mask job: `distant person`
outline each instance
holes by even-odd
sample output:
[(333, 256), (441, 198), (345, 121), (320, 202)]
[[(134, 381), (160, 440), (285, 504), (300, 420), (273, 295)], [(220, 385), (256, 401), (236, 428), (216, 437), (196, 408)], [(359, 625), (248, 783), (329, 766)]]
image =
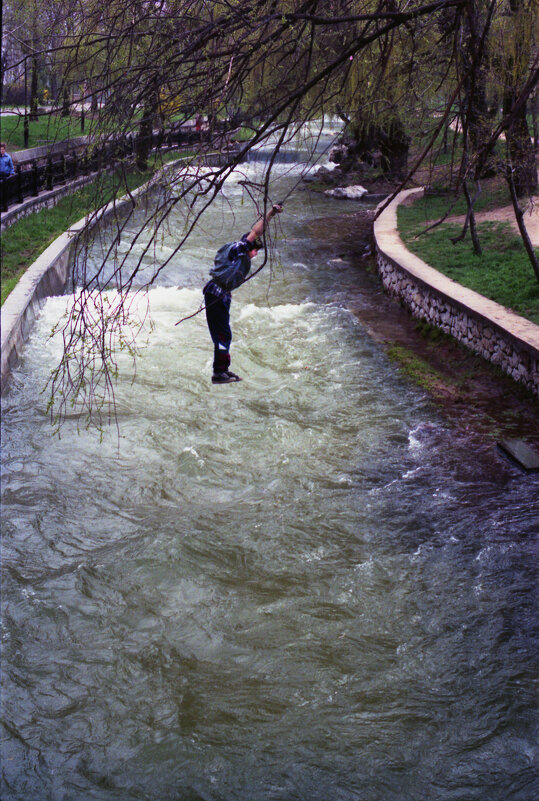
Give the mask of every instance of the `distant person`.
[(195, 130), (198, 135), (200, 140), (202, 140), (202, 132), (204, 119), (202, 115), (198, 114), (196, 117), (195, 122)]
[(0, 143), (0, 178), (3, 179), (7, 178), (15, 173), (13, 163), (10, 155), (6, 151), (6, 147), (5, 143)]
[(260, 238), (271, 218), (282, 211), (282, 205), (274, 205), (263, 218), (257, 221), (249, 233), (244, 235), (239, 241), (226, 244), (216, 253), (214, 266), (210, 271), (211, 279), (203, 288), (208, 328), (214, 345), (214, 354), (212, 384), (222, 384), (239, 381), (240, 377), (229, 370), (230, 362), (230, 348), (232, 337), (230, 318), (231, 292), (244, 282), (250, 270), (252, 260), (263, 246)]

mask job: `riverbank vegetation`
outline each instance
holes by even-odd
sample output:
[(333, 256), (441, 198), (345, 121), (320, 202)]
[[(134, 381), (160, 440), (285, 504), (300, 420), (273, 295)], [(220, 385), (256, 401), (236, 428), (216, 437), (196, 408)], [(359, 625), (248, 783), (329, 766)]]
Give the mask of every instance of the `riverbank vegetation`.
[[(85, 125), (85, 130), (81, 131), (81, 121), (79, 117), (73, 116), (64, 117), (59, 114), (46, 114), (28, 121), (29, 139), (28, 147), (37, 147), (90, 134), (92, 130), (91, 124), (87, 121)], [(7, 151), (12, 152), (25, 148), (24, 137), (24, 116), (20, 113), (7, 115), (3, 113), (0, 119), (1, 141), (5, 142)]]
[[(36, 0), (10, 7), (5, 32), (25, 30), (28, 37), (15, 37), (18, 49), (5, 72), (5, 81), (28, 83), (32, 106), (44, 88), (63, 110), (85, 102), (95, 109), (100, 131), (138, 132), (136, 164), (146, 163), (149, 132), (171, 121), (203, 116), (207, 138), (201, 149), (220, 150), (224, 157), (218, 166), (204, 172), (176, 172), (177, 188), (155, 217), (155, 242), (172, 207), (184, 211), (186, 237), (196, 228), (200, 216), (249, 149), (264, 145), (270, 152), (262, 178), (243, 181), (244, 199), (260, 214), (271, 201), (272, 169), (278, 152), (308, 128), (312, 137), (301, 144), (316, 150), (322, 126), (314, 123), (330, 115), (342, 125), (339, 161), (344, 168), (373, 167), (398, 185), (406, 185), (423, 165), (446, 163), (451, 173), (451, 188), (464, 199), (467, 217), (459, 236), (470, 240), (475, 253), (480, 251), (475, 217), (480, 183), (493, 174), (505, 182), (517, 214), (519, 201), (535, 192), (537, 183), (534, 143), (527, 121), (530, 113), (537, 141), (535, 95), (539, 72), (535, 35), (535, 4), (524, 0), (440, 0), (433, 2), (342, 0), (329, 4), (316, 0), (278, 4), (269, 1), (208, 4), (199, 0), (174, 0), (149, 4), (136, 0), (103, 4), (94, 0), (60, 0), (52, 5)], [(98, 381), (108, 379), (105, 353), (98, 352), (101, 340), (85, 329), (94, 319), (80, 314), (71, 335), (97, 351), (88, 362), (99, 367), (84, 386), (90, 394)], [(229, 131), (248, 128), (253, 120), (259, 121), (252, 138), (241, 147), (229, 148)], [(539, 265), (521, 227), (531, 272), (539, 279)], [(118, 291), (126, 300), (133, 280), (127, 270)], [(117, 317), (106, 316), (111, 333), (124, 319), (120, 303)], [(99, 268), (83, 291), (100, 291)], [(56, 387), (66, 399), (73, 389), (68, 383)]]
[[(16, 285), (20, 277), (33, 262), (54, 240), (85, 215), (94, 211), (97, 186), (95, 182), (59, 200), (57, 205), (51, 208), (44, 208), (21, 219), (8, 228), (2, 233), (1, 246), (1, 304), (6, 298)], [(123, 191), (136, 189), (150, 177), (150, 173), (133, 174), (121, 179), (107, 175), (96, 180), (99, 184), (98, 193), (104, 205)]]
[(528, 258), (520, 238), (508, 222), (482, 222), (477, 224), (477, 231), (482, 247), (482, 255), (477, 255), (469, 241), (461, 241), (451, 245), (451, 239), (457, 239), (462, 226), (457, 223), (445, 223), (423, 234), (424, 227), (407, 221), (405, 208), (399, 218), (399, 229), (408, 248), (423, 260), (454, 280), (507, 307), (539, 325), (539, 285), (530, 269)]
[[(454, 280), (511, 309), (534, 322), (539, 324), (539, 285), (530, 266), (529, 258), (515, 224), (510, 192), (505, 181), (498, 176), (482, 181), (482, 190), (474, 204), (476, 237), (481, 253), (477, 252), (471, 239), (461, 235), (468, 209), (466, 199), (445, 185), (445, 191), (427, 192), (412, 203), (399, 205), (397, 215), (399, 232), (407, 247), (420, 258)], [(444, 183), (439, 182), (440, 191)], [(530, 202), (538, 203), (536, 198)]]

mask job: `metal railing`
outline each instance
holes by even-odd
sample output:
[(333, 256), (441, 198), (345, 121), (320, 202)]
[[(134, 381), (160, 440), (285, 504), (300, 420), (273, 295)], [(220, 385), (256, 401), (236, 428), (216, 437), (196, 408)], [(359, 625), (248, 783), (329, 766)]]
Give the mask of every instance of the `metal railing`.
[(17, 164), (13, 175), (6, 178), (0, 178), (0, 211), (4, 213), (8, 211), (9, 207), (23, 202), (25, 198), (36, 197), (43, 191), (49, 191), (58, 186), (64, 185), (81, 177), (100, 172), (104, 167), (108, 169), (121, 162), (136, 159), (137, 154), (164, 149), (168, 150), (180, 148), (200, 142), (201, 133), (186, 127), (177, 127), (172, 129), (156, 131), (146, 137), (135, 134), (131, 134), (112, 140), (83, 147), (57, 157), (49, 155), (43, 159), (32, 159)]

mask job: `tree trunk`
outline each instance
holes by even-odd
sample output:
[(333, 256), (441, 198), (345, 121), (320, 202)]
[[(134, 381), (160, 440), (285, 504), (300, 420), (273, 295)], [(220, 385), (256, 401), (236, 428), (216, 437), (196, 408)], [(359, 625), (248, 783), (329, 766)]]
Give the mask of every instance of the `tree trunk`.
[(32, 62), (31, 82), (30, 91), (30, 112), (29, 117), (30, 121), (38, 121), (38, 96), (37, 98), (38, 90), (38, 66), (37, 59), (33, 57)]
[(470, 196), (466, 180), (463, 180), (463, 190), (467, 205), (467, 212), (465, 221), (461, 233), (457, 236), (450, 239), (453, 244), (463, 241), (469, 228), (475, 255), (482, 256), (482, 251), (477, 232), (474, 209), (475, 203), (481, 191), (479, 182), (473, 200)]
[(50, 95), (53, 105), (58, 105), (58, 80), (56, 72), (53, 70), (50, 76)]
[[(538, 186), (538, 179), (534, 146), (530, 134), (526, 117), (526, 104), (522, 103), (506, 132), (508, 152), (512, 168), (513, 181), (516, 194), (519, 198), (534, 193)], [(512, 91), (507, 90), (504, 97), (504, 113), (509, 114), (516, 99)]]
[[(459, 51), (463, 79), (464, 95), (461, 111), (464, 130), (467, 137), (465, 144), (471, 162), (482, 150), (485, 142), (488, 138), (490, 127), (490, 113), (487, 98), (487, 77), (489, 57), (482, 45), (483, 34), (487, 21), (483, 5), (475, 0), (467, 4), (463, 27), (463, 37)], [(476, 175), (476, 180), (494, 175), (494, 167), (487, 161), (480, 173)]]
[(538, 115), (537, 90), (533, 92), (530, 101), (532, 119), (533, 135), (534, 151), (537, 152), (539, 151), (539, 136)]
[(406, 133), (403, 125), (400, 120), (393, 120), (383, 132), (380, 147), (382, 154), (387, 162), (388, 172), (392, 178), (399, 180), (403, 180), (407, 177), (410, 139)]
[(5, 59), (3, 51), (0, 57), (0, 106), (2, 106), (4, 101), (4, 81), (5, 67), (7, 64), (7, 59)]
[(525, 7), (523, 0), (510, 0), (510, 15), (517, 39), (515, 52), (511, 51), (505, 63), (505, 84), (503, 100), (504, 115), (513, 115), (506, 132), (509, 167), (511, 174), (512, 189), (519, 198), (531, 194), (537, 189), (538, 181), (534, 144), (530, 136), (526, 114), (528, 103), (517, 103), (521, 93), (527, 71), (523, 66), (522, 52), (528, 52), (527, 63), (532, 53), (530, 42), (525, 41), (526, 26), (536, 21), (533, 6)]
[(514, 176), (511, 170), (507, 169), (506, 177), (510, 191), (514, 212), (522, 239), (528, 256), (538, 282), (539, 282), (539, 262), (525, 225), (524, 220), (524, 213), (519, 204), (514, 181)]
[(68, 117), (70, 112), (69, 95), (69, 91), (67, 87), (64, 87), (62, 91), (62, 108), (61, 117)]
[(151, 140), (153, 128), (153, 121), (158, 109), (158, 95), (152, 92), (152, 95), (145, 104), (143, 110), (143, 115), (140, 123), (136, 146), (136, 163), (138, 168), (142, 171), (146, 171), (148, 157), (151, 147)]

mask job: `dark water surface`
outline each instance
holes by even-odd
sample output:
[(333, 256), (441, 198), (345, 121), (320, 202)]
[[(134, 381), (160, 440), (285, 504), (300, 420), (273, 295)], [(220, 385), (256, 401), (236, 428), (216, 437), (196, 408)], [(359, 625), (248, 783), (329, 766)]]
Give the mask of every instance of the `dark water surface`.
[[(174, 322), (198, 306), (202, 284), (216, 244), (248, 229), (251, 219), (236, 203), (242, 189), (231, 181), (226, 202), (149, 295), (155, 327), (133, 379), (126, 359), (118, 390), (120, 449), (113, 430), (102, 441), (70, 419), (60, 440), (52, 438), (41, 389), (60, 347), (46, 336), (70, 298), (49, 300), (3, 407), (2, 586), (2, 801), (181, 801), (259, 801), (297, 799), (308, 801), (531, 801), (539, 796), (537, 769), (536, 655), (538, 482), (506, 462), (490, 444), (451, 430), (422, 394), (398, 375), (382, 351), (345, 307), (348, 300), (359, 302), (355, 268), (346, 261), (332, 261), (306, 233), (305, 222), (336, 208), (323, 198), (310, 203), (298, 192), (282, 217), (281, 263), (235, 293), (233, 304), (233, 367), (246, 379), (236, 386), (210, 386), (211, 345), (201, 316), (175, 328)], [(173, 229), (155, 258), (164, 258), (174, 239)]]

